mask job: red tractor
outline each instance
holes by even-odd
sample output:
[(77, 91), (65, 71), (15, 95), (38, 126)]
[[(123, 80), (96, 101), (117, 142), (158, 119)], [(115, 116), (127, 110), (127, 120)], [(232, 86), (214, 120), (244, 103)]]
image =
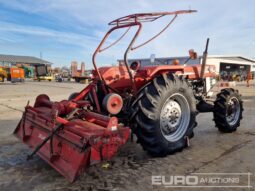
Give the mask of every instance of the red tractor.
[[(195, 12), (191, 10), (181, 10), (183, 11), (137, 14), (129, 15), (115, 20), (109, 23), (112, 27), (106, 34), (93, 55), (93, 61), (94, 69), (92, 82), (79, 93), (73, 93), (68, 100), (57, 102), (51, 101), (47, 95), (39, 95), (36, 99), (34, 106), (27, 105), (14, 134), (34, 151), (27, 158), (32, 158), (36, 153), (70, 181), (74, 181), (89, 165), (105, 160), (111, 159), (122, 145), (126, 143), (132, 131), (137, 136), (137, 140), (147, 152), (154, 156), (164, 156), (181, 150), (189, 145), (189, 139), (194, 136), (193, 129), (197, 126), (196, 115), (200, 112), (213, 112), (216, 125), (220, 131), (228, 133), (235, 131), (239, 125), (242, 118), (243, 106), (239, 91), (230, 88), (221, 90), (213, 104), (207, 101), (210, 80), (216, 76), (214, 67), (206, 64), (208, 42), (204, 54), (203, 63), (195, 65), (171, 65), (141, 66), (139, 62), (128, 63), (128, 53), (146, 44), (157, 37), (171, 25), (178, 15)], [(96, 64), (96, 56), (101, 52), (116, 44), (133, 26), (137, 29), (124, 55), (124, 65), (113, 67), (104, 67), (98, 68)], [(141, 31), (143, 22), (152, 22), (162, 17), (173, 15), (173, 17), (165, 28), (146, 42), (134, 47), (134, 43)], [(104, 42), (113, 31), (124, 28), (128, 29), (117, 41), (107, 47), (103, 47)], [(197, 56), (194, 52), (190, 51), (191, 60)]]

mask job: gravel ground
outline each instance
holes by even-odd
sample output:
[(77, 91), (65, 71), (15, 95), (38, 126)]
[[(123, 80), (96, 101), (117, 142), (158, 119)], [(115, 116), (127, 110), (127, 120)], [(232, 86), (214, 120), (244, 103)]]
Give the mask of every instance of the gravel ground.
[[(166, 188), (161, 185), (156, 185), (152, 186), (151, 175), (163, 175), (167, 176), (176, 175), (186, 175), (192, 173), (254, 173), (255, 169), (255, 122), (254, 118), (255, 110), (255, 83), (253, 82), (251, 87), (246, 88), (244, 84), (238, 84), (237, 88), (242, 93), (244, 101), (244, 117), (237, 132), (230, 134), (223, 134), (217, 131), (212, 120), (212, 114), (198, 114), (198, 126), (195, 130), (195, 136), (191, 141), (191, 146), (181, 152), (162, 158), (153, 158), (143, 151), (139, 144), (130, 141), (123, 147), (115, 158), (108, 162), (110, 168), (104, 169), (101, 164), (90, 167), (75, 183), (70, 183), (66, 180), (45, 162), (37, 156), (32, 160), (26, 162), (26, 156), (29, 152), (29, 149), (13, 136), (12, 133), (22, 115), (22, 111), (28, 99), (32, 105), (36, 96), (41, 93), (46, 93), (54, 100), (59, 100), (67, 98), (73, 92), (80, 91), (85, 85), (73, 83), (37, 82), (28, 82), (23, 84), (9, 84), (11, 83), (0, 84), (1, 91), (0, 92), (0, 191), (6, 191), (16, 190), (23, 191), (32, 190), (36, 191), (69, 190), (146, 190), (173, 190), (173, 188)], [(199, 188), (199, 190), (233, 190), (233, 188)], [(254, 190), (254, 176), (251, 176), (251, 184)], [(187, 190), (187, 188), (174, 188), (177, 190)], [(235, 190), (248, 190), (248, 188), (238, 188)], [(245, 184), (243, 178), (240, 184)]]

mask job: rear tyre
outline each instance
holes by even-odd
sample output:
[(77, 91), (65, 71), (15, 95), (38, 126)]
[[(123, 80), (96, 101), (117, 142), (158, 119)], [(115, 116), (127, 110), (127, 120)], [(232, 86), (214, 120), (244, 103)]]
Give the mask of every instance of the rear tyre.
[(139, 99), (135, 105), (135, 109), (137, 112), (135, 119), (137, 126), (135, 130), (138, 140), (144, 149), (154, 156), (164, 156), (181, 150), (187, 146), (187, 138), (193, 138), (193, 128), (197, 125), (196, 120), (196, 104), (192, 89), (188, 85), (186, 81), (171, 74), (164, 74), (158, 77), (157, 77), (140, 92)]
[(240, 122), (242, 118), (243, 108), (243, 103), (241, 97), (241, 96), (238, 92), (238, 91), (231, 88), (226, 88), (228, 89), (223, 89), (217, 96), (217, 98), (214, 103), (214, 119), (216, 126), (219, 130), (220, 131), (226, 133), (230, 133), (236, 131), (238, 126), (240, 126)]

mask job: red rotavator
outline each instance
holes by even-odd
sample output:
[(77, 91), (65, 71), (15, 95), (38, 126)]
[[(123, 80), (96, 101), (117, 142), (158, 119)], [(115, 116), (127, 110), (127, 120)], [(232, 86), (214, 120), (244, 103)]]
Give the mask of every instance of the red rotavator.
[[(70, 181), (74, 181), (90, 165), (105, 160), (110, 160), (127, 141), (131, 132), (135, 133), (138, 141), (144, 149), (154, 156), (163, 156), (180, 150), (189, 145), (189, 139), (193, 137), (193, 128), (197, 125), (196, 118), (197, 112), (213, 112), (216, 125), (221, 132), (234, 132), (240, 124), (243, 108), (240, 96), (235, 89), (223, 89), (218, 95), (213, 105), (207, 101), (215, 73), (215, 67), (206, 65), (206, 58), (209, 39), (204, 54), (202, 64), (192, 65), (185, 64), (181, 65), (171, 65), (163, 64), (159, 65), (143, 66), (137, 61), (129, 63), (128, 58), (128, 53), (145, 45), (165, 31), (180, 14), (192, 13), (197, 11), (189, 10), (181, 10), (183, 11), (135, 14), (117, 19), (109, 23), (112, 27), (106, 34), (93, 55), (93, 62), (94, 68), (92, 82), (79, 93), (72, 93), (68, 100), (57, 102), (51, 101), (47, 95), (43, 94), (38, 96), (33, 107), (28, 104), (18, 125), (13, 133), (34, 151), (27, 158), (32, 158), (36, 153)], [(129, 44), (124, 55), (124, 65), (97, 68), (96, 59), (97, 54), (117, 44), (129, 31), (132, 26), (136, 31)], [(133, 45), (141, 31), (143, 22), (151, 22), (163, 17), (173, 16), (162, 30), (146, 42), (136, 46)], [(108, 46), (103, 47), (105, 41), (114, 30), (126, 28), (126, 32), (115, 42)], [(190, 51), (190, 59), (196, 59), (195, 51)]]

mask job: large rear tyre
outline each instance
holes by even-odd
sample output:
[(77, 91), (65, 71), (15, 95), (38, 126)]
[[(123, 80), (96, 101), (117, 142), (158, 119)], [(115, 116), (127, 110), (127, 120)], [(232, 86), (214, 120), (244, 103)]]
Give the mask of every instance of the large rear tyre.
[(139, 99), (135, 105), (137, 113), (135, 119), (137, 126), (135, 130), (135, 133), (144, 150), (155, 156), (164, 156), (181, 150), (187, 146), (187, 139), (193, 137), (193, 128), (197, 125), (196, 120), (196, 104), (192, 89), (190, 88), (185, 80), (170, 74), (164, 74), (158, 77), (157, 77), (140, 92)]
[(241, 99), (241, 95), (238, 92), (238, 91), (231, 88), (227, 88), (222, 90), (221, 91), (218, 95), (217, 93), (217, 98), (214, 103), (214, 119), (216, 126), (219, 130), (220, 131), (226, 133), (230, 133), (236, 131), (238, 126), (240, 126), (240, 122), (242, 118), (243, 108), (243, 103)]

